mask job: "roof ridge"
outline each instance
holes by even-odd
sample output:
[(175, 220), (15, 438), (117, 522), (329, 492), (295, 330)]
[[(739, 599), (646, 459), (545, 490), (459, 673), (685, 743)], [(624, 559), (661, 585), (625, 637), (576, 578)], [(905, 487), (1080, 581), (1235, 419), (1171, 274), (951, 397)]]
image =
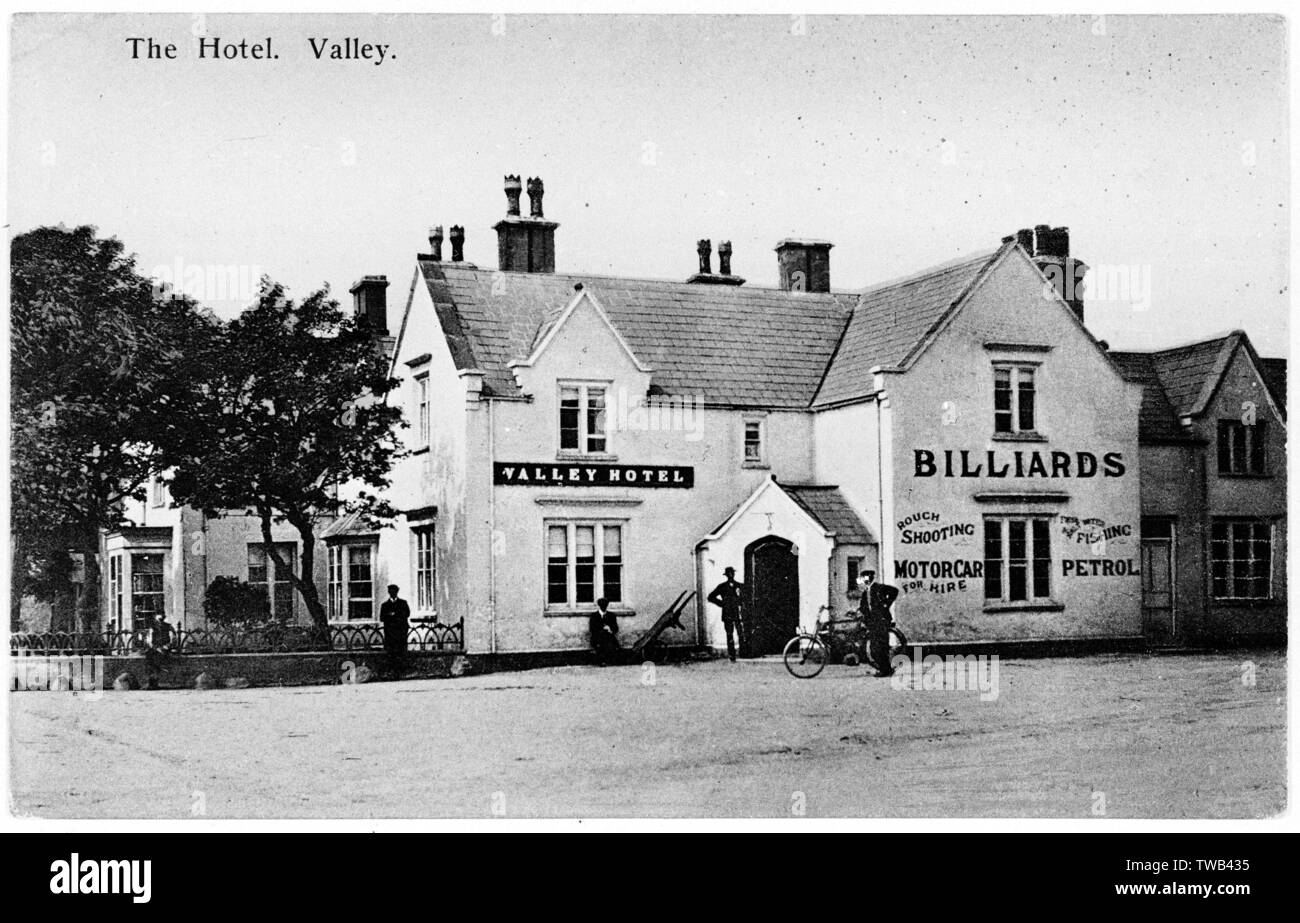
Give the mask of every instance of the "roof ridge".
[(621, 283), (645, 283), (677, 286), (694, 291), (709, 288), (728, 293), (743, 293), (753, 291), (806, 298), (810, 296), (823, 296), (831, 299), (856, 297), (861, 291), (857, 289), (839, 289), (826, 292), (789, 291), (776, 286), (755, 285), (747, 282), (743, 285), (727, 286), (705, 286), (680, 279), (645, 276), (629, 276), (573, 271), (559, 272), (529, 272), (507, 271), (477, 266), (471, 267), (418, 258), (417, 262), (438, 264), (444, 269), (458, 269), (462, 271), (487, 274), (508, 273), (510, 277), (567, 278), (576, 281), (600, 280)]
[(1199, 339), (1150, 350), (1129, 350), (1129, 352), (1141, 352), (1152, 355), (1156, 355), (1186, 349), (1190, 349), (1200, 346), (1204, 346), (1225, 340), (1237, 335), (1245, 335), (1245, 331), (1239, 328), (1235, 328), (1223, 332), (1205, 336)]
[(975, 263), (989, 260), (1000, 251), (1001, 247), (971, 255), (955, 258), (906, 275), (883, 281), (864, 288), (858, 293), (863, 296), (877, 293), (886, 289), (900, 286)]

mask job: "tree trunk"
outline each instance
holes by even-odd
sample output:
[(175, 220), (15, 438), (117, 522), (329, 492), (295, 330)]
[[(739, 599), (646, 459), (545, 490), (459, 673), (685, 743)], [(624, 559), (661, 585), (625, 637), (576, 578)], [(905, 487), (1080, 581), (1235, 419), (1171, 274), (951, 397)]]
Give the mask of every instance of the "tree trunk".
[(84, 559), (82, 594), (77, 607), (77, 630), (84, 632), (96, 632), (100, 630), (101, 571), (99, 562), (98, 547), (86, 549), (82, 552)]
[(11, 566), (10, 571), (11, 591), (10, 630), (12, 634), (22, 630), (22, 601), (25, 591), (27, 564), (22, 548), (20, 536), (15, 532), (11, 532)]
[(259, 507), (263, 545), (268, 556), (274, 560), (278, 573), (287, 572), (293, 585), (305, 603), (314, 626), (319, 629), (328, 629), (328, 617), (314, 580), (314, 532), (309, 519), (293, 516), (287, 518), (297, 529), (302, 541), (301, 574), (296, 574), (290, 569), (285, 569), (285, 564), (275, 549), (271, 531), (272, 517), (270, 507)]
[(302, 587), (301, 591), (315, 626), (324, 629), (328, 627), (328, 616), (314, 579), (314, 531), (309, 524), (300, 524), (298, 528), (302, 544), (301, 564), (302, 572), (300, 580)]

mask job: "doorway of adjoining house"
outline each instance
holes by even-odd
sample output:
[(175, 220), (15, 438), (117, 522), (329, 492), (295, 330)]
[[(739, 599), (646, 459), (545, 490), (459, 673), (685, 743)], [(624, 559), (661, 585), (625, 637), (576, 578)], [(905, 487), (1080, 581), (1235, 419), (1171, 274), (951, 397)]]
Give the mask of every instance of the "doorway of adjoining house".
[(797, 633), (799, 617), (799, 590), (798, 557), (791, 542), (777, 536), (766, 536), (749, 545), (745, 551), (745, 578), (747, 601), (745, 608), (746, 640), (742, 656), (761, 656), (781, 653), (787, 642)]

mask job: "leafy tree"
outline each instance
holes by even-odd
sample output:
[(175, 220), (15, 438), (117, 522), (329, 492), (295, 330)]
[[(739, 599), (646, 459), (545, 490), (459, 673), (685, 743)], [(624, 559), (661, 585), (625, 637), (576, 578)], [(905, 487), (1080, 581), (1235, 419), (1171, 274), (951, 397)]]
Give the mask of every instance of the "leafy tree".
[(14, 606), (26, 591), (50, 600), (70, 594), (71, 552), (84, 558), (84, 590), (76, 618), (82, 631), (98, 626), (100, 568), (98, 561), (99, 531), (123, 524), (123, 501), (141, 497), (149, 475), (159, 469), (160, 444), (170, 426), (169, 403), (188, 385), (179, 345), (205, 336), (212, 321), (185, 299), (157, 299), (153, 282), (137, 273), (134, 261), (116, 238), (97, 238), (94, 227), (42, 227), (14, 237), (11, 248), (11, 476)]
[[(283, 287), (264, 277), (257, 302), (221, 329), (220, 335), (191, 357), (197, 387), (180, 417), (184, 422), (170, 452), (172, 498), (215, 516), (230, 510), (249, 510), (260, 519), (263, 547), (280, 573), (288, 573), (316, 625), (325, 627), (328, 618), (314, 579), (317, 528), (342, 515), (357, 514), (375, 522), (393, 516), (393, 509), (369, 490), (388, 487), (388, 474), (399, 452), (396, 430), (401, 425), (401, 411), (382, 400), (398, 381), (388, 377), (388, 362), (363, 322), (343, 312), (324, 287), (296, 303), (286, 298)], [(289, 522), (301, 540), (300, 570), (294, 574), (271, 541), (274, 524)], [(354, 486), (350, 500), (340, 490), (340, 484)]]

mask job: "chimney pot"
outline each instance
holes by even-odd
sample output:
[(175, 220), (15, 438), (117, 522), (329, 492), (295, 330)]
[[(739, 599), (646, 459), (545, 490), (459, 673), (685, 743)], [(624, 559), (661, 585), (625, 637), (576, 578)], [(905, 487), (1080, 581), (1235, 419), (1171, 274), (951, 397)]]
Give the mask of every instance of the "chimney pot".
[(504, 179), (504, 189), (508, 204), (507, 216), (520, 216), (520, 196), (523, 189), (519, 175), (506, 175)]
[(697, 242), (697, 252), (699, 259), (699, 273), (705, 275), (709, 275), (712, 273), (711, 264), (711, 256), (712, 248), (711, 241), (707, 239), (702, 239)]
[(721, 241), (718, 247), (719, 267), (719, 274), (726, 276), (731, 276), (731, 265), (732, 245), (730, 241)]
[(452, 256), (451, 258), (453, 262), (462, 262), (464, 258), (463, 250), (465, 235), (463, 226), (453, 225), (450, 230), (449, 238), (452, 246)]
[(1031, 256), (1035, 254), (1034, 241), (1034, 233), (1032, 229), (1025, 228), (1018, 230), (1015, 236), (1019, 245)]
[(431, 249), (431, 254), (434, 261), (442, 261), (442, 246), (444, 238), (442, 225), (438, 225), (430, 228), (428, 237)]
[(527, 182), (527, 192), (530, 199), (530, 216), (534, 218), (540, 218), (544, 217), (543, 210), (543, 204), (544, 186), (541, 177), (529, 178)]

